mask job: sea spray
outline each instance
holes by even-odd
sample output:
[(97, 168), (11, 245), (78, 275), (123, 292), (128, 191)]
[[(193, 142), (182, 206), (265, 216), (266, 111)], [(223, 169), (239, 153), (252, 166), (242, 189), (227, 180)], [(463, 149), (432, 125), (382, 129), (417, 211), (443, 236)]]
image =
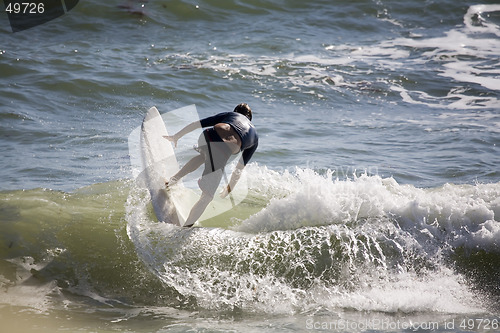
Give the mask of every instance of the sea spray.
[[(441, 313), (465, 313), (482, 309), (481, 300), (468, 290), (466, 279), (447, 263), (454, 250), (472, 242), (472, 249), (480, 245), (487, 251), (497, 251), (497, 243), (487, 232), (495, 229), (498, 223), (495, 219), (499, 185), (448, 185), (433, 189), (422, 189), (409, 185), (400, 185), (393, 179), (366, 175), (343, 180), (333, 179), (331, 172), (321, 175), (310, 169), (278, 173), (253, 164), (247, 170), (253, 183), (246, 204), (267, 201), (260, 211), (248, 217), (240, 216), (240, 223), (228, 227), (225, 221), (220, 221), (221, 227), (184, 229), (156, 222), (148, 211), (146, 201), (129, 219), (129, 234), (144, 261), (163, 283), (185, 297), (196, 299), (198, 306), (214, 310), (241, 310), (254, 312), (289, 313), (302, 312), (318, 306), (333, 309), (337, 307), (390, 312), (404, 312), (427, 311)], [(276, 193), (276, 198), (268, 191), (262, 192), (266, 186)], [(419, 297), (419, 295), (435, 295), (435, 297)]]

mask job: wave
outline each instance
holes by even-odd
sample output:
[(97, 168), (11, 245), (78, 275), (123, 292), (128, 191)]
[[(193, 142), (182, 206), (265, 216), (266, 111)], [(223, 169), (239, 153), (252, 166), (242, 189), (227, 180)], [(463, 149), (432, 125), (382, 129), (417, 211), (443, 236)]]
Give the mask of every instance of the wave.
[(0, 206), (2, 221), (0, 278), (2, 303), (27, 306), (42, 312), (48, 309), (83, 303), (116, 307), (149, 305), (182, 308), (281, 314), (292, 313), (310, 313), (318, 310), (353, 309), (362, 311), (456, 313), (489, 311), (500, 295), (495, 266), (500, 261), (499, 236), (500, 183), (467, 185), (447, 184), (441, 187), (425, 189), (399, 184), (392, 179), (364, 175), (350, 179), (334, 179), (329, 172), (320, 174), (310, 169), (298, 169), (293, 172), (277, 172), (252, 163), (246, 170), (250, 179), (249, 196), (231, 214), (207, 220), (205, 227), (185, 229), (155, 221), (148, 194), (129, 180), (92, 185), (70, 193), (42, 189), (0, 192)]
[[(240, 309), (268, 313), (283, 313), (306, 312), (319, 307), (332, 310), (337, 307), (390, 312), (429, 312), (461, 313), (481, 311), (485, 305), (470, 288), (469, 276), (457, 273), (461, 265), (449, 265), (450, 258), (466, 261), (470, 253), (483, 251), (496, 258), (500, 255), (498, 213), (500, 184), (455, 185), (449, 184), (435, 189), (423, 189), (397, 184), (395, 180), (366, 175), (349, 180), (332, 180), (331, 173), (321, 175), (310, 169), (279, 173), (254, 164), (249, 167), (251, 194), (245, 205), (261, 205), (261, 210), (254, 215), (236, 217), (229, 223), (221, 220), (223, 227), (184, 229), (165, 224), (151, 223), (147, 213), (147, 201), (139, 195), (129, 196), (128, 233), (138, 250), (139, 255), (164, 284), (196, 300), (199, 306), (214, 310)], [(494, 274), (488, 279), (476, 282), (491, 285)], [(496, 285), (493, 294), (499, 293)]]
[(6, 191), (0, 192), (0, 222), (2, 226), (0, 237), (0, 286), (1, 292), (0, 303), (27, 307), (42, 313), (54, 308), (65, 308), (66, 304), (72, 304), (78, 308), (78, 304), (100, 304), (104, 306), (114, 306), (124, 304), (165, 304), (159, 294), (167, 295), (169, 291), (144, 267), (126, 233), (124, 222), (124, 207), (129, 189), (129, 182), (122, 181), (91, 185), (70, 193), (45, 189)]

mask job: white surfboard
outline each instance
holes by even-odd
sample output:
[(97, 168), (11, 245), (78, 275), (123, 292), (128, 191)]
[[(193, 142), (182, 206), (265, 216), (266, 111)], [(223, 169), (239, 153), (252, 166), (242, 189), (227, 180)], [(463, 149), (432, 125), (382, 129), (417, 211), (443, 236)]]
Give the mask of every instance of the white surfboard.
[(191, 206), (191, 202), (196, 202), (197, 198), (190, 198), (190, 201), (183, 197), (187, 194), (182, 189), (182, 182), (179, 182), (168, 191), (164, 183), (180, 169), (171, 143), (162, 136), (168, 135), (166, 128), (161, 116), (156, 107), (152, 107), (148, 111), (142, 123), (140, 139), (142, 164), (144, 167), (142, 177), (150, 193), (154, 211), (159, 221), (175, 224), (183, 226), (188, 214)]

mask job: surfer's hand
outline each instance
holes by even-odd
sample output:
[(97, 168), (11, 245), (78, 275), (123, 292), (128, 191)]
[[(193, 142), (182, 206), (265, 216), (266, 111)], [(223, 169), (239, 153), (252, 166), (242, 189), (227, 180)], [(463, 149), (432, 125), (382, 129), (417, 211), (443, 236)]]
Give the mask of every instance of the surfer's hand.
[(225, 198), (231, 191), (230, 186), (228, 185), (221, 191), (220, 196), (221, 198)]
[(171, 135), (173, 136), (166, 135), (168, 136), (162, 136), (166, 139), (174, 143), (174, 147), (177, 147), (177, 143), (178, 139), (176, 136), (177, 135)]

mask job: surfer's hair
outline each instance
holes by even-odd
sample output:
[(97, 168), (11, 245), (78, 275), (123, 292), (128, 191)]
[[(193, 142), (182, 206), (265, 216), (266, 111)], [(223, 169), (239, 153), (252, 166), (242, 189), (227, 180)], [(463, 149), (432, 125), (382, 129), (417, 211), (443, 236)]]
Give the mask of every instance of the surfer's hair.
[(233, 111), (241, 114), (245, 116), (250, 120), (252, 120), (252, 112), (248, 104), (244, 103), (240, 103), (242, 104), (238, 104)]

